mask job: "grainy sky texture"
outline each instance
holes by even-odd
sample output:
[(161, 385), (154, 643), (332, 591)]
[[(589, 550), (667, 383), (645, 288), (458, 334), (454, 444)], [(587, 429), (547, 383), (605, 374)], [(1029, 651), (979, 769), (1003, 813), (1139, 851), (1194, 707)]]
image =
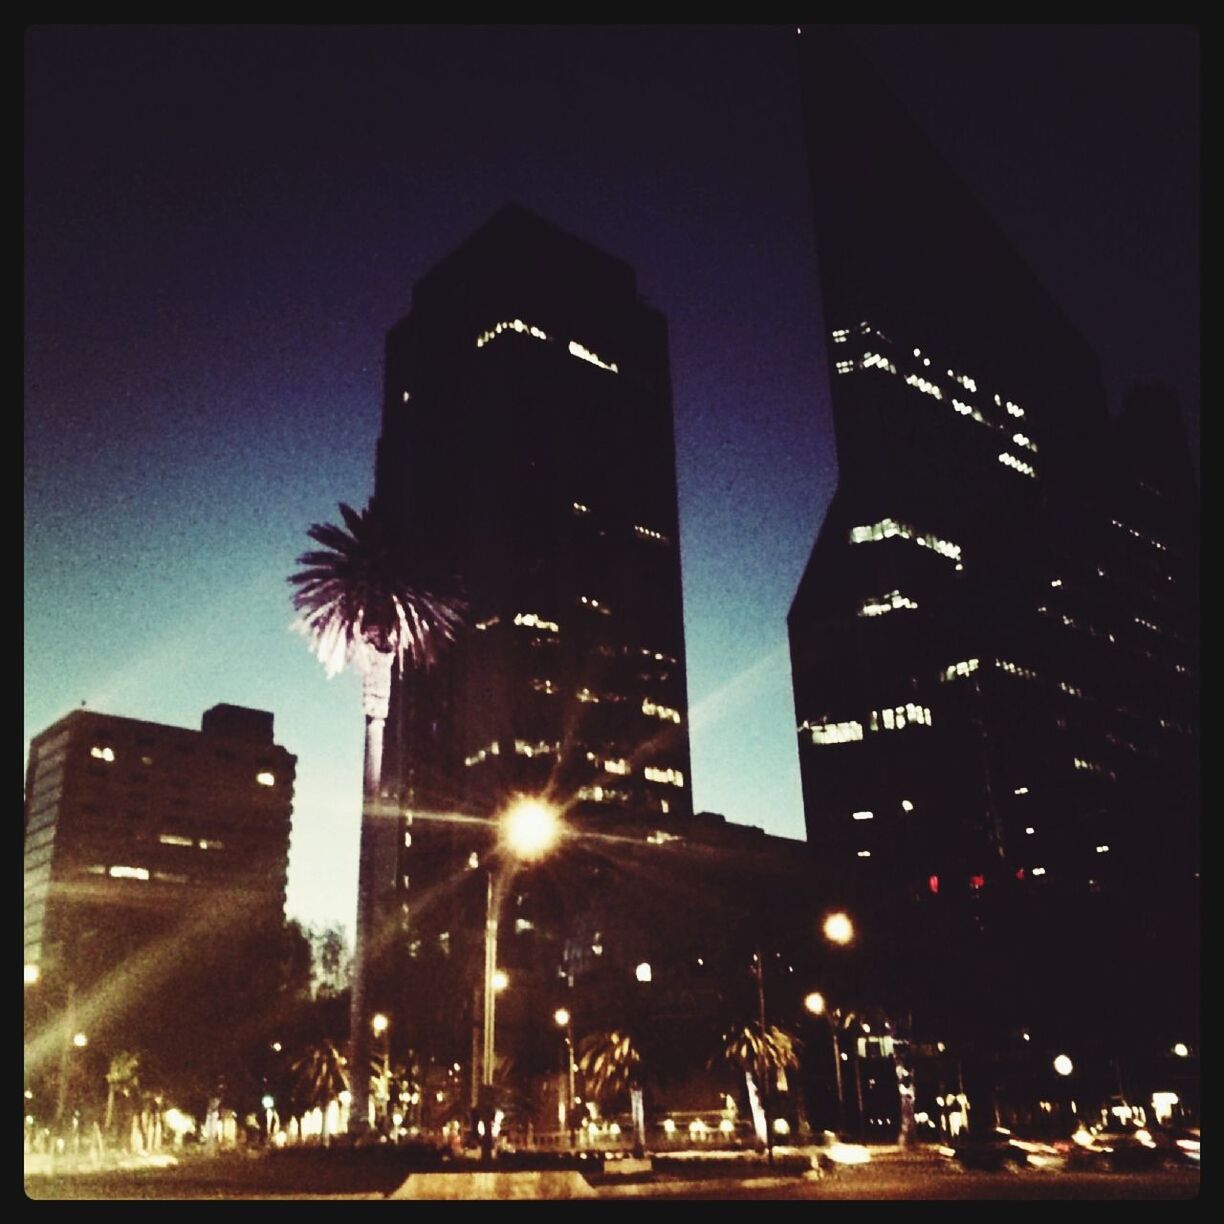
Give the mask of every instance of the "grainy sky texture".
[[(216, 701), (273, 710), (278, 740), (299, 757), (288, 911), (308, 921), (353, 923), (363, 734), (357, 678), (328, 679), (290, 626), (288, 575), (311, 523), (335, 519), (337, 501), (365, 504), (380, 419), (382, 334), (409, 308), (411, 284), (511, 198), (635, 267), (641, 293), (670, 320), (696, 805), (789, 837), (804, 835), (784, 617), (836, 482), (808, 179), (801, 137), (793, 27), (46, 27), (26, 32), (25, 740), (75, 707), (190, 726)], [(1160, 378), (1179, 391), (1198, 453), (1199, 37), (1188, 27), (933, 27), (862, 28), (855, 36), (1099, 352), (1113, 408), (1135, 378)]]

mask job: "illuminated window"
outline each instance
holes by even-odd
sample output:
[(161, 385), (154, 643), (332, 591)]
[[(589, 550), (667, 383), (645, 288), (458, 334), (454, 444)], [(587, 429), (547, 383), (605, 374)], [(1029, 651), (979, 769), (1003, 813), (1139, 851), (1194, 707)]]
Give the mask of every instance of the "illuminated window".
[(1026, 826), (1023, 832), (1027, 835), (1035, 835), (1035, 828), (1032, 826)]
[(856, 821), (864, 821), (873, 819), (874, 815), (872, 811), (857, 811), (852, 814), (852, 819)]
[(465, 757), (465, 766), (471, 767), (484, 761), (487, 757), (499, 755), (499, 745), (498, 741), (494, 741), (489, 745), (476, 751), (472, 754)]
[(583, 595), (577, 600), (581, 605), (599, 613), (603, 615), (610, 615), (611, 611), (609, 607), (596, 598)]
[(1109, 845), (1105, 844), (1100, 844), (1095, 847), (1095, 851), (1098, 853), (1107, 853), (1110, 849)]
[(535, 691), (544, 693), (548, 695), (554, 695), (559, 691), (558, 686), (553, 680), (546, 678), (532, 678), (530, 682), (531, 688)]
[(942, 391), (937, 385), (922, 377), (914, 374), (907, 374), (905, 380), (906, 385), (914, 386), (920, 390), (938, 400), (943, 400), (943, 395)]
[(586, 756), (589, 761), (607, 772), (623, 776), (630, 774), (630, 767), (629, 762), (621, 758), (601, 758), (593, 752), (587, 751)]
[(402, 394), (402, 402), (406, 403), (409, 402), (411, 397), (409, 392), (405, 390)]
[(896, 366), (889, 360), (881, 354), (869, 352), (864, 357), (861, 363), (861, 368), (865, 369), (878, 368), (894, 375), (898, 372)]
[(537, 628), (552, 633), (559, 633), (559, 627), (556, 622), (547, 620), (534, 613), (517, 613), (514, 618), (514, 625)]
[(904, 539), (912, 540), (920, 546), (929, 548), (942, 555), (958, 562), (961, 558), (961, 547), (929, 533), (920, 533), (916, 528), (889, 518), (885, 518), (873, 524), (855, 527), (850, 530), (849, 536), (851, 544), (857, 544), (884, 540), (895, 536)]
[(485, 631), (500, 623), (500, 615), (494, 615), (486, 619), (475, 623), (474, 628), (478, 631)]
[(871, 852), (868, 850), (859, 850), (857, 853), (857, 857), (864, 858), (871, 857)]
[(200, 839), (198, 843), (199, 848), (203, 850), (213, 850), (224, 849), (224, 842), (216, 839)]
[(667, 536), (662, 533), (646, 527), (635, 524), (633, 530), (639, 537), (661, 543), (666, 544), (670, 542)]
[(267, 787), (271, 787), (275, 785), (275, 777), (270, 771), (262, 771), (256, 775), (257, 784)]
[(1023, 433), (1016, 432), (1011, 436), (1014, 443), (1035, 453), (1037, 452), (1037, 445)]
[(520, 739), (515, 740), (515, 753), (529, 758), (539, 756), (551, 755), (556, 753), (559, 747), (558, 743), (551, 743), (544, 741), (534, 743)]
[(956, 663), (945, 669), (941, 674), (941, 681), (949, 681), (959, 677), (968, 676), (979, 668), (979, 660), (975, 658)]
[(590, 513), (589, 507), (582, 503), (574, 502), (572, 505), (574, 513), (580, 515), (586, 515)]
[(665, 705), (657, 703), (647, 697), (643, 699), (641, 707), (643, 714), (656, 717), (662, 720), (680, 724), (682, 720), (679, 711)]
[(809, 731), (812, 744), (831, 744), (863, 740), (863, 728), (860, 722), (852, 720), (838, 723), (815, 723), (805, 722), (797, 729), (801, 732)]
[(147, 880), (151, 877), (149, 870), (143, 867), (121, 866), (116, 865), (109, 868), (108, 874), (114, 878), (129, 878), (141, 880)]
[(503, 333), (512, 331), (521, 334), (525, 334), (537, 339), (546, 341), (551, 338), (541, 329), (526, 324), (519, 318), (509, 322), (498, 322), (494, 327), (483, 333), (476, 339), (476, 347), (481, 348)]
[(99, 759), (109, 763), (113, 763), (115, 759), (115, 755), (113, 749), (109, 747), (93, 746), (90, 750), (90, 754), (92, 758)]
[(834, 343), (846, 343), (849, 335), (849, 329), (842, 329), (836, 329), (832, 331), (832, 338)]
[(835, 363), (835, 368), (838, 374), (848, 374), (853, 372), (855, 368), (855, 362), (852, 360), (840, 360)]
[(1038, 866), (1031, 869), (1031, 876), (1044, 876), (1046, 873), (1046, 868)]
[[(1006, 405), (1006, 409), (1009, 414), (1017, 418), (1023, 418), (1025, 414), (1023, 409), (1011, 401), (1007, 401)], [(996, 395), (996, 403), (999, 403), (999, 397)]]
[(907, 609), (917, 609), (919, 604), (897, 591), (893, 591), (879, 598), (870, 598), (864, 602), (857, 614), (860, 617), (877, 616), (894, 610)]
[(883, 709), (882, 711), (872, 711), (870, 721), (870, 730), (878, 731), (882, 722), (883, 729), (888, 731), (901, 730), (912, 725), (924, 725), (928, 727), (932, 725), (930, 708), (913, 703), (907, 703), (906, 705)]
[(163, 833), (159, 835), (158, 840), (161, 844), (192, 847), (195, 841), (191, 838), (173, 834)]
[(646, 779), (654, 782), (670, 784), (679, 787), (684, 787), (684, 777), (682, 772), (673, 768), (661, 768), (653, 766), (646, 766), (643, 771)]
[(982, 414), (979, 409), (960, 400), (954, 397), (952, 400), (953, 407), (959, 414), (969, 416), (977, 422), (986, 425), (990, 425), (990, 423)]
[(908, 813), (914, 811), (914, 806), (912, 802), (907, 799), (903, 799), (901, 803), (902, 810)]
[(646, 841), (650, 844), (660, 845), (681, 840), (680, 836), (661, 830), (657, 830), (647, 835)]
[(1021, 796), (1029, 793), (1029, 788), (1026, 786), (1022, 786), (1014, 789), (1014, 795)]
[(600, 699), (599, 695), (595, 693), (588, 688), (584, 687), (578, 691), (577, 696), (578, 701), (584, 703), (599, 703)]
[(1008, 452), (1000, 452), (998, 456), (998, 461), (1003, 464), (1022, 474), (1024, 474), (1032, 478), (1036, 477), (1035, 469), (1028, 463), (1015, 457)]
[(159, 881), (178, 884), (186, 884), (191, 880), (187, 874), (156, 871), (153, 874), (153, 879)]
[(576, 341), (569, 341), (568, 352), (572, 355), (606, 370), (615, 373), (619, 372), (616, 363), (604, 362), (593, 352)]

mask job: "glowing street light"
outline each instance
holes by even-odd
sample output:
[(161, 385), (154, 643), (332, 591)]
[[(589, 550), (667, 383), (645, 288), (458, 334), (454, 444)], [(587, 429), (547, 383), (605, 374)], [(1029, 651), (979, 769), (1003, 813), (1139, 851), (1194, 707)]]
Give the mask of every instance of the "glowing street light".
[(375, 1035), (380, 1036), (385, 1033), (388, 1028), (389, 1024), (388, 1018), (382, 1013), (378, 1013), (373, 1016), (371, 1020), (371, 1026)]
[(561, 1120), (568, 1130), (570, 1147), (575, 1146), (575, 1113), (574, 1058), (572, 1016), (568, 1008), (560, 1007), (554, 1013), (554, 1023), (564, 1030), (564, 1042), (565, 1074), (563, 1078), (565, 1086), (566, 1096)]
[(1059, 1054), (1053, 1061), (1053, 1069), (1061, 1076), (1066, 1077), (1071, 1075), (1074, 1069), (1072, 1061), (1066, 1054)]
[[(495, 1051), (496, 993), (508, 985), (508, 977), (497, 968), (497, 934), (502, 877), (491, 868), (487, 874), (482, 1071), (482, 1158), (486, 1163), (492, 1160), (492, 1091)], [(519, 797), (500, 818), (499, 827), (501, 846), (509, 853), (509, 858), (530, 861), (542, 857), (557, 841), (561, 832), (558, 811), (538, 798)]]
[(1184, 1058), (1188, 1057), (1190, 1052), (1188, 1047), (1185, 1043), (1179, 1042), (1172, 1047), (1173, 1054), (1180, 1058)]
[(820, 992), (814, 991), (807, 994), (804, 999), (804, 1005), (806, 1010), (813, 1015), (821, 1015), (825, 1013), (826, 1007), (826, 1003), (823, 995)]
[(823, 933), (826, 939), (837, 945), (844, 946), (853, 941), (855, 932), (852, 921), (846, 913), (840, 911), (829, 914), (825, 919), (823, 925)]
[(72, 1042), (73, 1046), (77, 1048), (83, 1048), (87, 1046), (88, 1042), (88, 1036), (83, 1032), (78, 1032), (73, 1035)]

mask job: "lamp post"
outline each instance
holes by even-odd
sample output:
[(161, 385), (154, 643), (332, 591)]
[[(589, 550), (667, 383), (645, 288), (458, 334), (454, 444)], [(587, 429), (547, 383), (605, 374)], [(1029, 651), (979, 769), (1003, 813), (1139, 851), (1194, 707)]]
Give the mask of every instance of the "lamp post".
[(376, 1013), (371, 1020), (371, 1027), (374, 1035), (381, 1038), (381, 1061), (379, 1095), (381, 1101), (382, 1123), (383, 1129), (388, 1129), (390, 1096), (389, 1019), (384, 1013)]
[(804, 1006), (809, 1013), (817, 1016), (824, 1015), (827, 1019), (831, 1035), (835, 1074), (836, 1102), (836, 1131), (839, 1138), (844, 1128), (844, 1094), (839, 1037), (839, 1028), (842, 1018), (841, 1009), (828, 1009), (823, 994), (814, 990), (805, 997)]
[(563, 1078), (565, 1095), (564, 1117), (563, 1121), (569, 1137), (569, 1145), (572, 1150), (575, 1145), (575, 1113), (574, 1058), (572, 1016), (567, 1008), (557, 1008), (554, 1014), (554, 1022), (564, 1030), (565, 1074)]
[[(506, 876), (506, 871), (490, 868), (487, 877), (484, 972), (484, 999), (481, 1095), (479, 1110), (482, 1125), (481, 1142), (482, 1161), (489, 1164), (492, 1160), (494, 1115), (492, 1097), (495, 1045), (498, 918)], [(500, 844), (512, 860), (531, 860), (539, 858), (551, 848), (559, 835), (558, 816), (555, 809), (538, 799), (519, 798), (500, 819)]]

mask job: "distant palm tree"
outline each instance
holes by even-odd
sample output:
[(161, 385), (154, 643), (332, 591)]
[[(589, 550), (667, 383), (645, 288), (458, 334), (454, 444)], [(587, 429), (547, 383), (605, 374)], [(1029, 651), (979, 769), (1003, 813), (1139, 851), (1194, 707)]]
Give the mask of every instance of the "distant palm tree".
[(106, 1074), (107, 1096), (103, 1128), (108, 1135), (111, 1133), (116, 1099), (121, 1098), (129, 1103), (140, 1094), (139, 1068), (140, 1060), (139, 1055), (130, 1051), (119, 1051), (112, 1056)]
[(733, 1027), (723, 1035), (722, 1058), (738, 1072), (744, 1075), (750, 1102), (758, 1101), (760, 1113), (766, 1129), (764, 1140), (767, 1146), (771, 1146), (767, 1119), (764, 1115), (771, 1089), (781, 1074), (799, 1066), (798, 1053), (800, 1042), (788, 1032), (776, 1026), (768, 1026), (763, 1029), (759, 1022), (754, 1021)]
[(345, 1091), (351, 1091), (346, 1061), (330, 1038), (326, 1038), (310, 1048), (291, 1065), (296, 1078), (292, 1096), (296, 1108), (304, 1113), (316, 1108), (320, 1109), (323, 1121), (323, 1139), (326, 1144), (330, 1136), (328, 1130), (328, 1105)]
[[(350, 1015), (350, 1062), (360, 1068), (369, 1062), (370, 1037), (367, 997), (375, 896), (375, 808), (381, 796), (383, 735), (388, 709), (393, 665), (427, 667), (434, 662), (439, 645), (455, 637), (463, 609), (458, 600), (428, 589), (408, 556), (402, 540), (374, 501), (360, 514), (341, 502), (339, 508), (345, 527), (314, 523), (307, 533), (324, 550), (306, 552), (297, 559), (304, 568), (290, 577), (298, 629), (307, 635), (330, 676), (355, 660), (363, 675), (363, 704), (366, 722), (363, 814), (359, 858), (358, 905)], [(369, 1085), (363, 1075), (353, 1087), (352, 1130), (361, 1131), (368, 1122)]]
[(635, 1136), (634, 1150), (637, 1155), (644, 1154), (646, 1137), (644, 1103), (645, 1069), (640, 1048), (633, 1035), (623, 1029), (593, 1033), (583, 1040), (578, 1064), (588, 1096), (600, 1101), (609, 1101), (629, 1093)]

